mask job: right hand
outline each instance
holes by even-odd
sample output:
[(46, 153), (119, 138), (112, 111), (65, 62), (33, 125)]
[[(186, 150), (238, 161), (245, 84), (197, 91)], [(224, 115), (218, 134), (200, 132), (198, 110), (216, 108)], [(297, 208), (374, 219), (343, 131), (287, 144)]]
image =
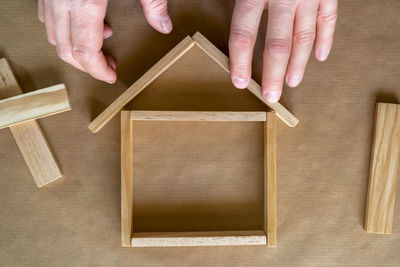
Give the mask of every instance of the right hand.
[[(64, 61), (81, 70), (88, 73), (96, 79), (110, 83), (114, 83), (117, 79), (115, 70), (116, 64), (113, 58), (107, 55), (104, 55), (101, 49), (103, 45), (103, 39), (110, 37), (113, 33), (111, 28), (104, 23), (108, 0), (38, 0), (38, 16), (40, 21), (45, 24), (48, 40), (51, 44), (56, 46), (58, 56)], [(140, 0), (143, 8), (144, 15), (151, 26), (160, 32), (166, 34), (172, 31), (172, 23), (167, 13), (167, 0)]]

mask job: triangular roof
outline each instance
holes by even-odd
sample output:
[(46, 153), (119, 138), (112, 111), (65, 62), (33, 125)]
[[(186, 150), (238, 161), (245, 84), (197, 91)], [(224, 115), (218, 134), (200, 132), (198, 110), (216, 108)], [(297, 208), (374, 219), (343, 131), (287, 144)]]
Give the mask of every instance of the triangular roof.
[[(229, 62), (229, 58), (226, 56), (199, 32), (198, 32), (192, 36), (194, 37), (187, 36), (140, 78), (99, 115), (96, 119), (91, 122), (88, 127), (94, 133), (98, 132), (110, 120), (126, 105), (152, 82), (156, 79), (195, 45), (199, 47), (203, 52), (211, 58), (223, 69), (229, 74), (230, 73)], [(275, 103), (269, 103), (265, 101), (261, 94), (261, 86), (251, 78), (247, 89), (265, 104), (275, 111), (277, 116), (290, 127), (296, 126), (299, 120), (292, 114), (282, 105), (279, 102)]]

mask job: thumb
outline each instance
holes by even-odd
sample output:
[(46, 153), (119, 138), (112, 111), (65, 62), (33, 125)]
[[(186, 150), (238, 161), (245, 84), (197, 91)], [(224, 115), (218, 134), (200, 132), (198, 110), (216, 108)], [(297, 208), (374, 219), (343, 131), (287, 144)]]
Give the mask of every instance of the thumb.
[(171, 32), (173, 27), (171, 20), (167, 12), (167, 0), (140, 0), (143, 10), (145, 16), (148, 22), (153, 28), (162, 33), (166, 34)]

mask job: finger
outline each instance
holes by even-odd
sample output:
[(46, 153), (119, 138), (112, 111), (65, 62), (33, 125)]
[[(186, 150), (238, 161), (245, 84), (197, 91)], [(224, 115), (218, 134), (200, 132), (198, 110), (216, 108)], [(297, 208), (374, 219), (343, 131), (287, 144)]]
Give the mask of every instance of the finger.
[(246, 88), (251, 77), (251, 62), (260, 20), (265, 6), (265, 0), (236, 0), (232, 19), (229, 42), (230, 65), (231, 71), (231, 78), (233, 83), (236, 87), (241, 89)]
[(312, 50), (315, 38), (316, 22), (318, 4), (318, 0), (313, 0), (309, 1), (302, 1), (297, 8), (295, 18), (293, 38), (292, 45), (292, 50), (288, 67), (286, 74), (286, 83), (288, 86), (295, 87), (300, 83), (303, 77), (308, 59)]
[(44, 12), (43, 7), (44, 3), (43, 5), (43, 0), (38, 0), (38, 17), (41, 22), (44, 23)]
[(319, 6), (317, 22), (317, 34), (315, 48), (315, 54), (316, 58), (320, 61), (326, 60), (330, 52), (332, 46), (335, 26), (337, 18), (337, 0), (321, 0)]
[(46, 29), (48, 40), (50, 44), (54, 45), (56, 44), (54, 28), (54, 19), (53, 10), (50, 2), (48, 1), (44, 1), (43, 4), (44, 4), (43, 8), (44, 12), (44, 21)]
[(268, 102), (273, 103), (277, 102), (281, 96), (284, 77), (286, 72), (287, 66), (291, 51), (293, 28), (294, 18), (297, 1), (286, 1), (270, 0), (268, 8), (269, 9), (267, 33), (263, 59), (263, 67), (262, 90), (263, 96)]
[(103, 38), (106, 39), (112, 36), (113, 32), (112, 28), (109, 25), (105, 24), (104, 23)]
[(100, 1), (94, 2), (94, 1), (89, 4), (90, 6), (83, 8), (75, 8), (71, 10), (71, 28), (72, 50), (72, 55), (74, 59), (78, 61), (81, 66), (93, 77), (99, 80), (105, 81), (109, 83), (114, 83), (116, 80), (116, 74), (114, 69), (107, 61), (101, 49), (103, 44), (104, 24), (104, 19), (107, 5), (107, 1)]
[(167, 12), (167, 0), (140, 0), (143, 10), (145, 16), (148, 22), (153, 28), (162, 33), (166, 34), (171, 32), (173, 27), (172, 22)]
[(70, 12), (60, 7), (57, 8), (55, 8), (54, 15), (57, 19), (55, 20), (54, 25), (56, 44), (57, 53), (60, 58), (64, 61), (70, 64), (76, 68), (84, 71), (83, 67), (73, 58), (72, 53), (71, 31), (70, 18)]

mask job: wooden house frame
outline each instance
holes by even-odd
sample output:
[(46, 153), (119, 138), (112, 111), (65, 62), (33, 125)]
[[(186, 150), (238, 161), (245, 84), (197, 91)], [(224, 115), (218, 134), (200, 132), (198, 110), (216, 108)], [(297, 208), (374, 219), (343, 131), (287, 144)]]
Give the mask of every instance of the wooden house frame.
[[(251, 79), (247, 89), (273, 110), (271, 112), (199, 111), (121, 111), (121, 238), (123, 247), (185, 246), (249, 245), (266, 245), (274, 248), (277, 244), (277, 214), (276, 165), (276, 116), (290, 127), (297, 126), (298, 119), (279, 103), (268, 103), (262, 98), (260, 85)], [(242, 121), (258, 121), (264, 123), (264, 216), (263, 229), (243, 231), (176, 232), (135, 232), (132, 224), (133, 212), (133, 125), (135, 121)], [(97, 132), (136, 96), (194, 46), (198, 46), (205, 54), (211, 58), (223, 69), (229, 74), (229, 59), (201, 34), (197, 32), (193, 37), (187, 36), (109, 106), (94, 120), (88, 126), (93, 133)]]

